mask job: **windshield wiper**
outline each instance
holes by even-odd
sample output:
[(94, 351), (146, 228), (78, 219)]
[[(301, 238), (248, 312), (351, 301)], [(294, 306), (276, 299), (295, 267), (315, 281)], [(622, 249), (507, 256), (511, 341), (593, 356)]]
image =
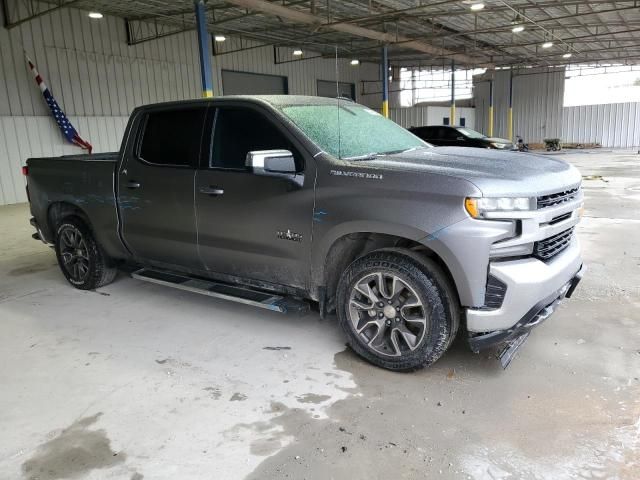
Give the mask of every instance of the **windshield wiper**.
[(402, 149), (393, 151), (385, 152), (385, 154), (390, 155), (403, 153), (407, 153), (416, 150), (429, 148), (430, 147), (422, 146), (415, 146), (417, 147), (413, 147), (406, 149)]

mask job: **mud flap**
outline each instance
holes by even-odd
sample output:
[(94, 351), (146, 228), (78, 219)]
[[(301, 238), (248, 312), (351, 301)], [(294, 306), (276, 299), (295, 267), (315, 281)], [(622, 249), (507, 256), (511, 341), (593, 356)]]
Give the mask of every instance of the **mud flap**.
[(530, 332), (528, 332), (510, 341), (505, 343), (502, 349), (498, 352), (497, 356), (501, 363), (504, 370), (509, 366), (515, 355), (519, 349), (525, 342), (528, 338)]

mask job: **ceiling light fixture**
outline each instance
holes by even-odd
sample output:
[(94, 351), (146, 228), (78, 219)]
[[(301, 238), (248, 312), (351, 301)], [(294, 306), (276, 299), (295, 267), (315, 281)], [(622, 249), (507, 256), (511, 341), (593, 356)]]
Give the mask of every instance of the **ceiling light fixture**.
[(519, 33), (525, 30), (525, 27), (522, 25), (517, 25), (513, 27), (512, 30), (513, 33)]
[(354, 66), (359, 65), (360, 61), (357, 59), (352, 59), (350, 63), (350, 64)]
[(543, 47), (541, 48), (547, 49), (552, 47), (554, 42), (548, 41), (540, 45)]
[(95, 19), (101, 19), (103, 18), (103, 14), (99, 12), (89, 12), (88, 15), (90, 18)]
[(471, 5), (470, 8), (473, 11), (479, 11), (485, 8), (485, 4), (483, 3), (475, 3)]
[(226, 39), (226, 37), (222, 35), (215, 35), (214, 38), (215, 41), (218, 42), (224, 42)]
[(293, 51), (293, 55), (296, 56), (301, 56), (303, 53), (303, 51), (299, 49), (297, 49)]
[(563, 58), (567, 59), (572, 57), (572, 53), (568, 52), (569, 53), (565, 53), (563, 56)]

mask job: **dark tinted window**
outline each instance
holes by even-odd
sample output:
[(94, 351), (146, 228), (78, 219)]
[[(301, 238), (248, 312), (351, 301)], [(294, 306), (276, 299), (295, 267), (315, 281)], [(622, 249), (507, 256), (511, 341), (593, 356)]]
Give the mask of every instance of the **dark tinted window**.
[(216, 115), (212, 159), (212, 167), (244, 170), (247, 152), (258, 150), (284, 149), (290, 150), (299, 162), (299, 160), (289, 140), (268, 120), (262, 115), (249, 109), (221, 108)]
[(206, 108), (196, 108), (173, 110), (167, 110), (149, 113), (144, 124), (144, 131), (139, 151), (139, 157), (147, 162), (160, 165), (171, 165), (186, 166), (196, 164), (200, 150), (202, 132)]
[(439, 137), (439, 132), (437, 128), (428, 127), (423, 130), (423, 138), (428, 139), (438, 139)]
[(456, 130), (452, 128), (447, 128), (443, 127), (442, 129), (441, 127), (441, 133), (440, 138), (447, 140), (455, 140), (459, 137), (462, 137), (462, 134), (461, 134)]

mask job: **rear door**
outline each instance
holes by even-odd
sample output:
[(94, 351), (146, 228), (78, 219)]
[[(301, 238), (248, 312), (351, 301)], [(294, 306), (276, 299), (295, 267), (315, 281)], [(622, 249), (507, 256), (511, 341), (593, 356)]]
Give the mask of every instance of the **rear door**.
[(190, 268), (202, 268), (197, 251), (197, 235), (194, 205), (194, 179), (201, 151), (202, 135), (208, 106), (201, 104), (152, 108), (141, 113), (134, 123), (132, 131), (139, 132), (136, 139), (127, 146), (118, 174), (118, 200), (123, 240), (138, 260), (163, 263)]
[[(199, 239), (199, 249), (202, 260), (208, 270), (232, 276), (301, 288), (306, 287), (310, 270), (311, 229), (313, 210), (315, 167), (312, 157), (304, 158), (301, 146), (286, 132), (285, 128), (264, 111), (253, 106), (219, 106), (213, 115), (213, 132), (210, 158), (196, 174), (196, 205)], [(252, 174), (245, 165), (248, 151), (284, 149), (292, 152), (296, 160), (300, 182), (294, 182), (289, 179)]]

